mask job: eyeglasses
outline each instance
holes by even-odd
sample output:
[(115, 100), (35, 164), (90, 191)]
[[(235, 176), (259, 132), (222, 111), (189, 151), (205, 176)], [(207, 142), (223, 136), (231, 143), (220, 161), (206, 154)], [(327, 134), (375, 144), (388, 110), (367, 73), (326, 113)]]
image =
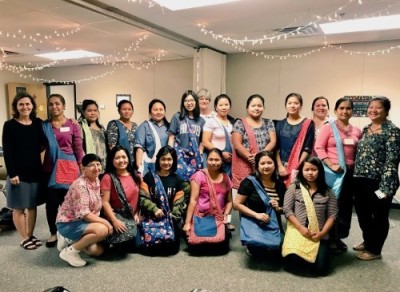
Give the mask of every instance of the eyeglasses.
[(184, 103), (195, 103), (195, 100), (193, 99), (188, 99), (184, 100)]

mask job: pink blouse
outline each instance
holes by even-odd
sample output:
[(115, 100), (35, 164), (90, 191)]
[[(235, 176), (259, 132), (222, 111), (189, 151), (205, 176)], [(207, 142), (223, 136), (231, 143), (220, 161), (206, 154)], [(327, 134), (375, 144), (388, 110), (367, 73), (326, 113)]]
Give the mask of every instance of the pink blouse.
[(59, 208), (56, 220), (56, 222), (64, 222), (64, 223), (73, 221), (82, 220), (87, 214), (92, 213), (99, 216), (102, 206), (102, 201), (100, 193), (100, 183), (98, 179), (94, 182), (92, 182), (88, 179), (82, 175), (70, 185), (69, 189), (62, 204)]
[[(195, 181), (200, 187), (199, 196), (197, 204), (201, 212), (207, 211), (210, 207), (210, 203), (209, 190), (206, 175), (202, 171), (198, 171), (192, 175), (191, 180)], [(227, 197), (230, 190), (232, 189), (233, 185), (228, 175), (227, 176), (224, 172), (222, 181), (219, 183), (213, 183), (214, 188), (217, 195), (218, 201), (222, 210), (224, 210)]]
[[(330, 124), (328, 123), (322, 127), (320, 132), (315, 142), (314, 149), (319, 159), (323, 160), (324, 159), (328, 158), (332, 163), (337, 164), (339, 163), (337, 150), (334, 135)], [(361, 131), (358, 127), (352, 126), (351, 127), (348, 133), (344, 131), (338, 127), (338, 128), (344, 151), (345, 161), (346, 165), (353, 166), (355, 162), (355, 158), (356, 150), (358, 142), (362, 135)]]

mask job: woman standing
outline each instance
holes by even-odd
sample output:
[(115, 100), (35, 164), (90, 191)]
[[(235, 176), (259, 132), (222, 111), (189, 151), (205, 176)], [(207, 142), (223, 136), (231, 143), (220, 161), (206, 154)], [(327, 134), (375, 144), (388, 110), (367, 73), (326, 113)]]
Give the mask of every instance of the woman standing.
[(34, 98), (26, 92), (16, 94), (12, 102), (13, 118), (4, 124), (2, 141), (4, 154), (4, 158), (8, 174), (6, 183), (7, 195), (7, 206), (13, 209), (13, 222), (22, 240), (21, 245), (24, 249), (30, 250), (34, 249), (43, 244), (33, 234), (36, 221), (37, 207), (45, 202), (41, 187), (40, 189), (42, 179), (41, 172), (41, 159), (40, 154), (44, 145), (44, 137), (41, 125), (41, 120), (36, 117), (36, 104)]
[[(180, 230), (182, 227), (187, 205), (186, 205), (183, 187), (183, 182), (175, 172), (177, 168), (177, 155), (175, 149), (167, 145), (161, 148), (156, 155), (155, 171), (150, 171), (143, 177), (145, 193), (141, 193), (140, 200), (140, 204), (142, 208), (143, 214), (146, 218), (155, 218), (160, 219), (171, 215), (173, 223), (174, 240), (162, 242), (159, 244), (153, 243), (153, 246), (148, 246), (147, 249), (150, 253), (159, 252), (157, 251), (175, 254), (179, 251), (180, 245)], [(163, 207), (163, 202), (169, 205), (165, 208), (171, 211), (169, 215)]]
[(81, 127), (83, 140), (83, 149), (86, 154), (93, 153), (98, 155), (101, 159), (102, 165), (104, 171), (106, 160), (107, 147), (106, 142), (106, 135), (104, 127), (100, 124), (99, 119), (99, 108), (97, 103), (93, 100), (85, 99), (82, 103), (82, 114), (80, 118), (79, 123)]
[(129, 153), (131, 163), (135, 162), (134, 148), (135, 146), (135, 132), (137, 127), (136, 123), (131, 121), (134, 110), (133, 104), (128, 100), (121, 100), (118, 104), (118, 112), (120, 116), (119, 120), (113, 120), (108, 123), (106, 133), (107, 131), (108, 146), (110, 151), (112, 149), (117, 145), (120, 145), (127, 149)]
[(353, 176), (356, 149), (358, 142), (361, 137), (361, 130), (355, 126), (351, 125), (349, 121), (352, 116), (353, 102), (348, 98), (343, 97), (337, 100), (335, 107), (335, 114), (338, 119), (323, 126), (316, 140), (314, 148), (317, 155), (323, 162), (325, 166), (325, 175), (326, 181), (333, 191), (338, 199), (338, 208), (339, 206), (338, 216), (335, 222), (335, 228), (331, 231), (332, 239), (331, 247), (333, 251), (339, 253), (347, 250), (347, 245), (340, 239), (348, 236), (350, 231), (353, 202), (354, 183)]
[(313, 120), (315, 128), (315, 139), (316, 139), (321, 130), (324, 125), (324, 124), (328, 122), (329, 110), (329, 102), (327, 98), (323, 96), (318, 96), (320, 97), (317, 97), (313, 100), (311, 109), (313, 113)]
[(277, 123), (276, 128), (277, 142), (277, 150), (276, 155), (279, 175), (284, 179), (287, 186), (292, 182), (293, 182), (297, 174), (299, 165), (313, 150), (314, 136), (314, 124), (311, 120), (300, 116), (301, 109), (303, 104), (303, 100), (301, 95), (297, 93), (290, 93), (285, 100), (285, 105), (287, 112), (287, 117)]
[(357, 152), (354, 172), (355, 182), (355, 207), (360, 227), (363, 233), (363, 242), (354, 246), (353, 249), (359, 252), (356, 257), (361, 260), (371, 260), (380, 259), (383, 246), (388, 234), (389, 226), (389, 211), (391, 202), (399, 186), (399, 179), (398, 170), (400, 158), (400, 129), (387, 119), (391, 105), (390, 100), (385, 97), (373, 97), (369, 103), (367, 113), (371, 123), (363, 129), (363, 135), (357, 146)]
[(208, 89), (202, 88), (197, 93), (197, 94), (199, 101), (200, 112), (200, 116), (206, 120), (209, 118), (212, 118), (216, 113), (210, 109), (209, 104), (210, 106), (211, 99), (211, 95)]
[(139, 191), (141, 182), (141, 178), (132, 165), (128, 151), (122, 145), (116, 145), (111, 151), (107, 157), (106, 171), (101, 181), (100, 187), (102, 195), (103, 209), (106, 217), (113, 226), (114, 233), (113, 234), (114, 239), (112, 243), (134, 242), (137, 247), (139, 243), (140, 237), (135, 227), (139, 222)]
[[(277, 179), (276, 165), (274, 153), (264, 150), (256, 154), (255, 159), (256, 170), (253, 174), (244, 179), (241, 183), (234, 201), (234, 207), (242, 215), (257, 220), (257, 224), (269, 224), (277, 226), (279, 232), (279, 228), (283, 232), (281, 217), (283, 213), (283, 200), (286, 189), (285, 185)], [(257, 242), (257, 245), (247, 244), (248, 254), (253, 255), (263, 255), (268, 252), (268, 248), (260, 246)], [(274, 214), (269, 214), (265, 211), (272, 207)], [(265, 233), (267, 237), (270, 231), (267, 227)], [(265, 196), (268, 200), (268, 205), (265, 205)], [(281, 236), (278, 231), (279, 241)], [(271, 223), (274, 219), (276, 221)]]
[(232, 161), (232, 173), (233, 187), (238, 190), (241, 181), (249, 175), (253, 170), (255, 163), (254, 158), (256, 153), (263, 150), (270, 151), (274, 150), (276, 143), (276, 136), (274, 124), (271, 120), (262, 118), (262, 115), (264, 111), (265, 103), (264, 98), (260, 95), (256, 94), (250, 96), (246, 101), (247, 116), (241, 119), (237, 119), (233, 126), (232, 135), (232, 140), (234, 149)]
[(149, 104), (149, 111), (150, 119), (140, 124), (135, 133), (136, 160), (136, 164), (143, 177), (148, 171), (154, 171), (155, 167), (156, 155), (160, 149), (168, 143), (168, 133), (169, 123), (165, 117), (166, 109), (165, 103), (161, 100), (157, 99), (153, 99)]
[(234, 119), (228, 115), (231, 107), (231, 100), (227, 94), (221, 94), (215, 98), (214, 102), (214, 106), (216, 114), (215, 116), (206, 120), (203, 130), (203, 134), (202, 143), (205, 149), (205, 152), (213, 148), (217, 148), (221, 150), (223, 154), (223, 171), (231, 176), (232, 147), (231, 136), (233, 125)]
[[(109, 222), (99, 216), (102, 206), (102, 202), (100, 194), (100, 183), (98, 177), (102, 170), (101, 158), (95, 154), (86, 154), (82, 160), (83, 171), (81, 176), (71, 184), (64, 201), (59, 209), (57, 217), (57, 227), (59, 234), (59, 241), (57, 247), (61, 251), (59, 257), (68, 263), (72, 266), (77, 267), (85, 266), (86, 262), (79, 256), (80, 250), (92, 256), (98, 256), (102, 254), (104, 250), (102, 246), (98, 243), (104, 239), (107, 235), (112, 234), (113, 228)], [(68, 247), (66, 239), (74, 241), (75, 242)]]
[(185, 181), (189, 181), (192, 174), (202, 167), (201, 155), (202, 151), (202, 147), (200, 144), (202, 136), (202, 131), (205, 121), (200, 115), (200, 111), (198, 98), (194, 91), (188, 90), (182, 95), (181, 102), (180, 111), (173, 116), (169, 130), (169, 134), (168, 145), (177, 149), (178, 159), (178, 163), (177, 174)]
[(337, 212), (337, 201), (334, 195), (330, 191), (325, 182), (325, 176), (322, 162), (317, 158), (313, 156), (307, 156), (299, 166), (298, 181), (290, 186), (285, 194), (283, 209), (288, 222), (287, 228), (282, 249), (282, 253), (284, 257), (288, 257), (288, 264), (293, 264), (293, 261), (303, 260), (311, 263), (316, 272), (324, 275), (329, 272), (330, 264), (329, 237), (329, 230), (333, 227)]
[(51, 116), (51, 119), (43, 123), (44, 130), (48, 143), (44, 159), (43, 168), (48, 180), (48, 191), (46, 205), (46, 211), (47, 219), (51, 235), (46, 243), (46, 247), (55, 247), (57, 243), (57, 237), (56, 235), (57, 229), (55, 224), (58, 208), (62, 203), (70, 185), (79, 175), (79, 171), (84, 153), (82, 147), (82, 139), (80, 133), (79, 125), (73, 122), (64, 116), (65, 106), (66, 106), (64, 97), (59, 94), (50, 94), (48, 101), (48, 109)]
[[(210, 214), (217, 218), (221, 218), (224, 224), (228, 224), (228, 217), (232, 209), (232, 183), (229, 177), (221, 171), (222, 163), (222, 151), (216, 148), (212, 148), (209, 152), (207, 160), (207, 169), (196, 172), (191, 179), (191, 189), (190, 200), (187, 211), (185, 223), (183, 227), (183, 230), (189, 238), (189, 246), (193, 246), (190, 243), (190, 237), (194, 230), (191, 230), (193, 218), (196, 213), (195, 208), (200, 213), (216, 212), (214, 214)], [(229, 248), (229, 239), (227, 234), (225, 234), (225, 239), (221, 242), (225, 251)], [(212, 201), (216, 203), (215, 209), (211, 211), (212, 205)], [(214, 199), (210, 197), (214, 195)], [(201, 244), (195, 246), (201, 246)]]

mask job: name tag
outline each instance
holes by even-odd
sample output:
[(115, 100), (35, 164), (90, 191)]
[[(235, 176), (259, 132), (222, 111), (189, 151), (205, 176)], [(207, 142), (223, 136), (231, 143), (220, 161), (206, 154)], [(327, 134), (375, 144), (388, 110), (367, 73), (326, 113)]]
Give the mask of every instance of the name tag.
[(346, 145), (353, 145), (355, 144), (354, 139), (350, 138), (346, 138), (343, 140), (343, 144)]
[(68, 132), (70, 131), (70, 127), (61, 127), (60, 130), (60, 132), (65, 132), (63, 133)]

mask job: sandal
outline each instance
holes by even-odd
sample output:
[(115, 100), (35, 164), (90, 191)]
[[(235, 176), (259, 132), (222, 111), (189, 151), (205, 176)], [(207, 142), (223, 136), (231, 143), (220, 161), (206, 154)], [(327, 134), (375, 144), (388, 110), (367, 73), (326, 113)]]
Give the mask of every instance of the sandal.
[(372, 253), (367, 251), (363, 251), (356, 255), (357, 258), (364, 261), (369, 261), (379, 259), (383, 258), (382, 257), (381, 255), (375, 254)]
[(25, 249), (28, 250), (33, 250), (37, 248), (35, 244), (32, 242), (30, 238), (29, 238), (25, 240), (20, 243), (20, 246)]
[(366, 247), (365, 248), (365, 244), (363, 241), (362, 243), (354, 245), (353, 248), (353, 250), (358, 251), (365, 251)]
[(30, 237), (30, 241), (37, 247), (42, 246), (42, 242), (34, 236), (33, 235)]

